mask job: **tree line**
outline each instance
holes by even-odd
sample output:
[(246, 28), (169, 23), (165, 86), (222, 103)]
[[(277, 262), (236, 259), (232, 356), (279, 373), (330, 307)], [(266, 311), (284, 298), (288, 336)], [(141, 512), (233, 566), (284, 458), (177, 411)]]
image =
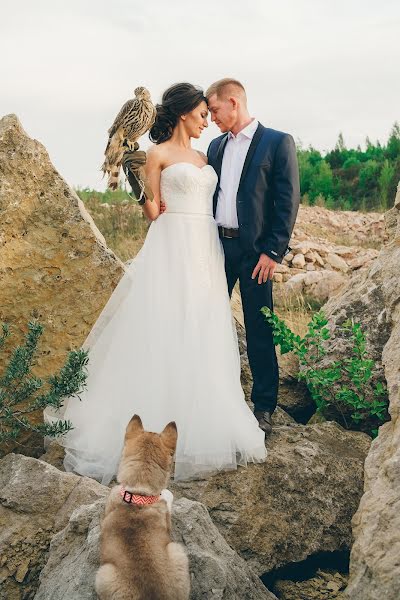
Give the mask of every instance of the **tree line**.
[(341, 132), (334, 149), (328, 152), (324, 156), (317, 150), (312, 147), (305, 149), (298, 143), (297, 152), (299, 165), (302, 200), (303, 205), (319, 205), (330, 209), (343, 210), (377, 211), (385, 210), (393, 205), (397, 185), (400, 179), (400, 124), (395, 122), (390, 133), (387, 144), (383, 145), (378, 141), (374, 144), (367, 136), (364, 150), (359, 146), (355, 149), (347, 148)]

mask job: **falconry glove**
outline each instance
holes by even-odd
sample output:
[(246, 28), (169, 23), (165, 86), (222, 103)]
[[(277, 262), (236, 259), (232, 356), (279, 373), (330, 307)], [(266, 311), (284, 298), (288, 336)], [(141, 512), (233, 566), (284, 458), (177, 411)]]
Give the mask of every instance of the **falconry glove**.
[(147, 199), (152, 201), (154, 196), (146, 177), (144, 169), (146, 162), (146, 152), (136, 149), (132, 151), (129, 150), (124, 153), (123, 158), (123, 168), (130, 185), (133, 193), (139, 204), (143, 205)]

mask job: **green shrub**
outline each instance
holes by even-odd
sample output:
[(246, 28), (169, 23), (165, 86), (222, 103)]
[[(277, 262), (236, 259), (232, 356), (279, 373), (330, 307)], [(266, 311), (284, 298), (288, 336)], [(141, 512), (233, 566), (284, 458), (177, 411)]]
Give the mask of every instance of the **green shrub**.
[[(35, 423), (32, 416), (35, 412), (49, 407), (60, 408), (66, 396), (77, 395), (84, 389), (87, 377), (88, 352), (81, 349), (69, 352), (64, 365), (57, 373), (48, 377), (46, 381), (32, 374), (31, 370), (34, 365), (34, 361), (39, 339), (43, 332), (43, 326), (32, 320), (28, 325), (28, 330), (23, 344), (14, 348), (8, 363), (0, 377), (0, 443), (5, 444), (16, 442), (24, 431), (36, 432), (43, 436), (55, 437), (72, 429), (72, 422), (60, 420), (52, 424), (44, 423)], [(10, 330), (8, 324), (3, 324), (0, 339), (0, 349), (3, 349), (10, 334)]]
[(299, 380), (305, 381), (319, 412), (326, 416), (337, 415), (339, 422), (348, 429), (359, 429), (375, 435), (378, 427), (387, 419), (387, 409), (388, 403), (386, 386), (383, 381), (375, 382), (373, 375), (374, 362), (367, 355), (365, 336), (359, 323), (347, 319), (335, 332), (347, 341), (348, 350), (340, 359), (331, 361), (323, 360), (327, 355), (327, 345), (331, 339), (327, 318), (322, 311), (315, 313), (308, 325), (307, 333), (302, 337), (293, 333), (284, 321), (266, 307), (261, 310), (273, 329), (274, 343), (280, 346), (281, 353), (293, 352), (298, 356), (300, 365)]
[(358, 166), (360, 165), (360, 161), (357, 157), (353, 156), (348, 157), (343, 164), (343, 169), (348, 169), (354, 166)]

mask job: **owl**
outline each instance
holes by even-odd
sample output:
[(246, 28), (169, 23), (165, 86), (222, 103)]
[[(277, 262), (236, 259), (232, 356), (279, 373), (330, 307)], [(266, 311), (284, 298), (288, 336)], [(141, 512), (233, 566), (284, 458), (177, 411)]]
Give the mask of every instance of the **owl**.
[(119, 174), (124, 152), (128, 149), (135, 150), (139, 147), (137, 143), (138, 139), (151, 128), (154, 123), (156, 115), (156, 110), (151, 100), (149, 91), (144, 87), (139, 87), (134, 90), (135, 98), (128, 100), (123, 106), (119, 112), (108, 132), (109, 136), (108, 142), (105, 151), (105, 158), (102, 168), (103, 173), (108, 175), (108, 187), (112, 189), (116, 189), (118, 185)]

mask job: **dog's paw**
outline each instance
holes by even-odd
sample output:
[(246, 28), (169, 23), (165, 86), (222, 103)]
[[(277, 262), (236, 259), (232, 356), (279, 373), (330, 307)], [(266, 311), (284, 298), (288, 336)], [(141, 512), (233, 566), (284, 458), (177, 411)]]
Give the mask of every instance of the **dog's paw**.
[(160, 494), (161, 498), (165, 500), (166, 501), (169, 512), (171, 512), (172, 511), (173, 495), (171, 491), (167, 489), (163, 489)]

